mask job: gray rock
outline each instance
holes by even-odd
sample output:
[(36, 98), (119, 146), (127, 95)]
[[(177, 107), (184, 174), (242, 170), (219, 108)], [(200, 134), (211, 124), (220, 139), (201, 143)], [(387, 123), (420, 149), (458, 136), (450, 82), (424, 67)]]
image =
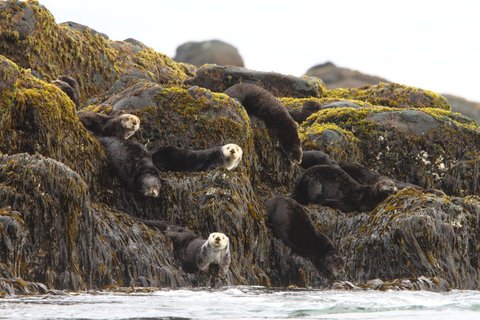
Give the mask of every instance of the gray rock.
[(402, 131), (419, 135), (427, 133), (434, 129), (438, 128), (441, 124), (436, 119), (431, 116), (420, 110), (404, 110), (400, 111), (386, 112), (377, 113), (369, 117), (372, 120), (382, 125), (388, 125)]
[(71, 21), (67, 21), (67, 22), (60, 23), (60, 25), (69, 27), (78, 31), (81, 32), (87, 31), (93, 34), (98, 35), (103, 38), (107, 40), (110, 38), (105, 34), (97, 31), (89, 27), (82, 24)]
[(181, 45), (176, 49), (176, 54), (174, 58), (175, 61), (188, 63), (199, 67), (205, 64), (230, 65), (235, 66), (244, 67), (244, 62), (237, 49), (229, 44), (219, 40), (208, 40), (210, 41), (194, 42), (188, 42)]
[(317, 97), (321, 96), (325, 89), (322, 82), (318, 78), (306, 77), (301, 78), (289, 75), (284, 75), (279, 73), (258, 71), (239, 67), (229, 66), (206, 65), (198, 69), (195, 77), (185, 81), (186, 84), (200, 86), (216, 92), (223, 92), (228, 88), (237, 83), (242, 82), (252, 83), (261, 87), (267, 90), (277, 97), (295, 97), (299, 98), (308, 97)]

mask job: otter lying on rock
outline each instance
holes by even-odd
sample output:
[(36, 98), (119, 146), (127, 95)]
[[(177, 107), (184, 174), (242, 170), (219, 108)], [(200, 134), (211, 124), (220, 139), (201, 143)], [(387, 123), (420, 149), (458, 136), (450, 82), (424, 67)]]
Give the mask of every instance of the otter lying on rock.
[(149, 197), (158, 197), (161, 189), (161, 181), (158, 170), (153, 163), (149, 153), (143, 145), (137, 142), (115, 137), (99, 137), (100, 142), (103, 144), (112, 171), (131, 192), (139, 193)]
[(183, 149), (171, 146), (160, 146), (150, 151), (153, 162), (158, 169), (164, 171), (204, 171), (222, 167), (228, 170), (233, 170), (238, 166), (242, 158), (243, 152), (241, 148), (235, 144), (227, 144), (223, 146), (217, 146), (209, 149), (201, 150), (191, 150)]
[(332, 242), (327, 236), (320, 232), (315, 228), (311, 219), (306, 212), (305, 209), (292, 198), (278, 196), (267, 201), (265, 204), (267, 210), (269, 227), (273, 230), (274, 235), (300, 255), (309, 259), (323, 272), (328, 276), (332, 275), (336, 277), (344, 271), (344, 260), (335, 248)]
[(80, 111), (76, 114), (84, 126), (84, 127), (98, 137), (105, 136), (112, 136), (127, 139), (133, 135), (139, 128), (140, 124), (140, 120), (137, 116), (130, 114), (108, 115), (87, 111)]
[(396, 192), (397, 188), (393, 180), (387, 177), (383, 177), (373, 184), (360, 184), (337, 165), (316, 165), (306, 170), (300, 177), (295, 184), (292, 197), (302, 204), (316, 203), (338, 209), (345, 212), (360, 211), (370, 211), (390, 195)]
[(237, 100), (242, 104), (249, 115), (253, 115), (264, 121), (268, 129), (270, 129), (279, 143), (282, 150), (290, 161), (294, 163), (300, 163), (302, 158), (302, 150), (297, 128), (297, 124), (292, 118), (287, 110), (276, 97), (266, 90), (256, 85), (248, 83), (238, 83), (224, 91), (228, 96)]

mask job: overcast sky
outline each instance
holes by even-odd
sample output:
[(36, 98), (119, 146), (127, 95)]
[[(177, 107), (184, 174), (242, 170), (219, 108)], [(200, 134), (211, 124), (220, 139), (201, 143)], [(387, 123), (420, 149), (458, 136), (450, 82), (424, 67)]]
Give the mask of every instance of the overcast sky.
[(173, 57), (177, 46), (185, 42), (218, 39), (231, 44), (239, 50), (247, 68), (264, 71), (272, 71), (300, 76), (316, 64), (331, 61), (337, 65), (380, 76), (392, 81), (445, 93), (450, 93), (480, 102), (480, 0), (399, 0), (395, 1), (377, 0), (239, 0), (118, 0), (114, 1), (90, 0), (38, 0), (52, 12), (57, 22), (72, 21), (80, 23), (107, 34), (113, 41), (133, 37), (158, 51)]

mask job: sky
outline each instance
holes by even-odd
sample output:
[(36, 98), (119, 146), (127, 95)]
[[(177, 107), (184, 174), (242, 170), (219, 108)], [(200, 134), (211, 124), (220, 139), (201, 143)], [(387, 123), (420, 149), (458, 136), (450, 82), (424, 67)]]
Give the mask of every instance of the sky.
[(304, 75), (310, 67), (328, 61), (340, 66), (379, 76), (391, 81), (439, 92), (452, 94), (480, 102), (480, 1), (474, 0), (303, 0), (120, 0), (113, 1), (91, 0), (39, 0), (54, 16), (57, 23), (71, 21), (83, 24), (108, 35), (111, 40), (136, 39), (158, 51), (173, 57), (178, 46), (189, 41), (222, 40), (236, 47), (243, 59), (247, 68), (262, 71), (271, 71), (298, 76)]

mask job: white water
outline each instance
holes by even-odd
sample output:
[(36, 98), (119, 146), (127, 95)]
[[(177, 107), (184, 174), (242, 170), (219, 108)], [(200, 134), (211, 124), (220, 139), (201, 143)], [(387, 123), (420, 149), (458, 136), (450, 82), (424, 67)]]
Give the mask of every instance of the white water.
[(82, 294), (66, 296), (53, 296), (49, 295), (29, 297), (14, 297), (0, 300), (0, 319), (138, 319), (206, 319), (210, 320), (221, 319), (414, 319), (418, 320), (429, 319), (456, 319), (467, 320), (480, 319), (480, 291), (454, 291), (446, 293), (437, 293), (421, 291), (393, 291), (389, 292), (373, 291), (325, 291), (315, 290), (275, 291), (254, 287), (235, 287), (222, 290), (164, 290), (146, 294), (118, 294), (112, 293)]

